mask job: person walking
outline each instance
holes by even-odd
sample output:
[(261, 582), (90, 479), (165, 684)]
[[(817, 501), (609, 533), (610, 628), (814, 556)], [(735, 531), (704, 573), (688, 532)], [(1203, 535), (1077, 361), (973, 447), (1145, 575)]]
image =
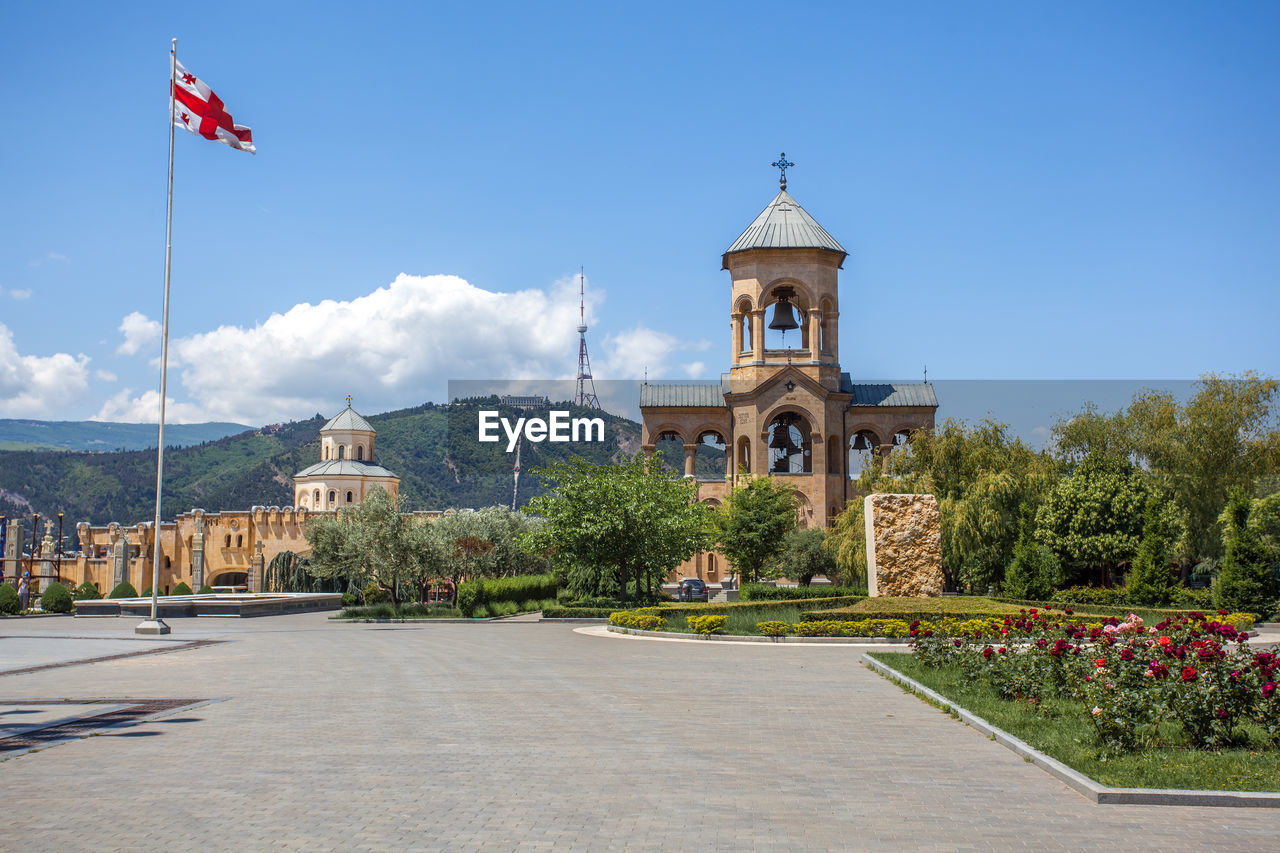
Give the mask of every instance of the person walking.
[(28, 605), (30, 592), (30, 575), (29, 571), (24, 571), (18, 585), (18, 594), (21, 610), (24, 611), (28, 609)]

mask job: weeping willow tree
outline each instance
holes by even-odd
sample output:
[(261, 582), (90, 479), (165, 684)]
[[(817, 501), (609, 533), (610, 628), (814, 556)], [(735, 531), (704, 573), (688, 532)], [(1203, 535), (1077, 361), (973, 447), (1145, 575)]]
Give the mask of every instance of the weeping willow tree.
[(324, 592), (335, 591), (333, 581), (315, 576), (308, 571), (308, 559), (286, 550), (279, 553), (272, 559), (266, 568), (265, 586), (268, 592)]

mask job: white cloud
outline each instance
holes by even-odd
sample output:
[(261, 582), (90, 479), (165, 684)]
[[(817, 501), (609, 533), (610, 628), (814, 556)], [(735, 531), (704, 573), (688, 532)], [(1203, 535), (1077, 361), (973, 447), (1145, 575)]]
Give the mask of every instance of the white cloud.
[(696, 361), (686, 364), (683, 368), (689, 378), (703, 378), (706, 367), (705, 363), (701, 361)]
[(62, 407), (82, 397), (88, 388), (89, 357), (83, 354), (74, 356), (60, 352), (49, 356), (22, 355), (18, 353), (12, 334), (4, 324), (0, 322), (0, 416), (15, 417), (45, 417), (56, 416)]
[[(647, 376), (651, 381), (669, 378), (676, 369), (677, 355), (682, 352), (707, 350), (711, 343), (705, 340), (685, 341), (675, 336), (643, 327), (637, 327), (631, 330), (606, 336), (603, 341), (602, 369), (595, 374), (608, 379), (633, 379)], [(706, 366), (701, 362), (694, 362), (681, 369), (691, 377), (696, 377)]]
[(118, 329), (124, 336), (125, 340), (115, 349), (118, 354), (132, 355), (156, 341), (160, 338), (162, 327), (160, 323), (149, 319), (142, 312), (134, 311), (124, 317)]
[[(509, 293), (486, 291), (452, 275), (414, 276), (401, 274), (388, 286), (351, 300), (303, 303), (251, 327), (228, 326), (170, 341), (171, 389), (177, 372), (188, 402), (169, 409), (166, 421), (223, 420), (256, 424), (337, 411), (347, 393), (354, 395), (356, 408), (368, 413), (444, 398), (449, 379), (537, 379), (573, 377), (577, 351), (578, 297), (576, 280), (564, 279), (546, 290), (530, 289)], [(117, 393), (97, 414), (100, 419), (155, 417), (158, 393), (135, 398)], [(588, 322), (594, 300), (600, 297), (588, 294)]]
[(95, 377), (106, 382), (116, 382), (118, 379), (117, 375), (109, 371), (99, 369), (94, 372)]
[(32, 294), (32, 289), (15, 289), (7, 291), (12, 299), (20, 301), (29, 299)]
[[(94, 417), (90, 420), (135, 423), (158, 423), (160, 394), (155, 390), (148, 391), (138, 397), (131, 397), (132, 389), (125, 388), (108, 399)], [(166, 396), (166, 408), (165, 419), (166, 423), (195, 423), (208, 420), (199, 406), (188, 403), (179, 403), (170, 396)]]
[(66, 264), (70, 263), (69, 257), (56, 252), (46, 252), (43, 256), (33, 259), (28, 262), (28, 267), (37, 267), (41, 265), (46, 261), (53, 261)]

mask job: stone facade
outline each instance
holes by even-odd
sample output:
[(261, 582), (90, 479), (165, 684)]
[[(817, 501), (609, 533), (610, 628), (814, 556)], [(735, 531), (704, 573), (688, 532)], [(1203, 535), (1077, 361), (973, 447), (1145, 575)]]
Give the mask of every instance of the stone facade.
[(900, 596), (917, 597), (941, 595), (944, 585), (941, 548), (940, 517), (937, 501), (933, 495), (893, 494), (875, 494), (864, 497), (866, 539), (868, 591), (871, 596)]
[(374, 462), (374, 429), (350, 408), (351, 398), (345, 410), (321, 428), (321, 461), (295, 476), (296, 506), (256, 506), (244, 511), (210, 512), (197, 508), (178, 516), (173, 522), (162, 523), (157, 536), (151, 521), (125, 526), (115, 522), (97, 527), (83, 521), (76, 526), (81, 552), (73, 560), (63, 557), (62, 578), (75, 586), (87, 581), (105, 595), (125, 579), (141, 593), (152, 584), (154, 551), (160, 549), (159, 587), (166, 593), (183, 581), (197, 592), (203, 585), (242, 587), (250, 591), (262, 591), (266, 566), (280, 552), (305, 553), (310, 549), (304, 534), (308, 518), (361, 502), (373, 487), (381, 487), (393, 496), (398, 493), (399, 477)]

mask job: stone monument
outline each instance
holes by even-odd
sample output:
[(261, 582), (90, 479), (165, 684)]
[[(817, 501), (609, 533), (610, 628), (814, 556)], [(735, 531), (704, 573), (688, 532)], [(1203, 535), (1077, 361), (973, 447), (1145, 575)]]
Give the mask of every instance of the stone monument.
[(870, 596), (924, 597), (941, 595), (944, 585), (941, 550), (940, 517), (937, 501), (933, 495), (901, 494), (871, 494), (864, 499), (868, 590)]

